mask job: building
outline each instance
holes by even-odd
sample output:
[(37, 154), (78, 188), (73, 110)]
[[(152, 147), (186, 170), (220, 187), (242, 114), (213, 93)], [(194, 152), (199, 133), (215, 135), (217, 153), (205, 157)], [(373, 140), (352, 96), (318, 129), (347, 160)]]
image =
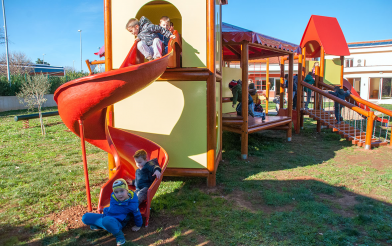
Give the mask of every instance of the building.
[[(344, 77), (350, 82), (361, 97), (366, 100), (377, 103), (392, 103), (392, 88), (391, 84), (392, 76), (392, 39), (387, 40), (371, 41), (348, 43), (350, 54), (349, 56), (345, 57), (344, 72)], [(338, 58), (329, 56), (328, 59), (336, 59)]]

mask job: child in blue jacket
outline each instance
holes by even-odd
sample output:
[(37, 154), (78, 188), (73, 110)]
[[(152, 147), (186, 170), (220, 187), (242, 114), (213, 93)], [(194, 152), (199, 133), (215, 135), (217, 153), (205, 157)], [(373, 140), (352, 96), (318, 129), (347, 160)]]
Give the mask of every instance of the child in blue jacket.
[(122, 245), (126, 243), (125, 238), (122, 229), (129, 221), (133, 214), (135, 224), (132, 228), (133, 231), (138, 231), (141, 227), (143, 223), (142, 217), (140, 212), (138, 206), (139, 205), (137, 196), (134, 192), (129, 190), (127, 183), (124, 179), (117, 179), (113, 184), (113, 192), (111, 195), (110, 203), (110, 207), (104, 208), (103, 214), (89, 213), (84, 214), (82, 218), (83, 223), (90, 226), (91, 230), (97, 230), (104, 229), (113, 234), (116, 238), (117, 245)]
[[(348, 91), (346, 92), (338, 86), (335, 86), (334, 88), (334, 92), (329, 92), (329, 94), (333, 95), (339, 98), (340, 99), (345, 100), (345, 98), (350, 96), (351, 93)], [(343, 118), (341, 115), (341, 111), (343, 107), (344, 109), (344, 105), (340, 104), (339, 103), (335, 101), (334, 104), (335, 109), (335, 113), (336, 123), (338, 123), (339, 124), (342, 120), (343, 122)]]

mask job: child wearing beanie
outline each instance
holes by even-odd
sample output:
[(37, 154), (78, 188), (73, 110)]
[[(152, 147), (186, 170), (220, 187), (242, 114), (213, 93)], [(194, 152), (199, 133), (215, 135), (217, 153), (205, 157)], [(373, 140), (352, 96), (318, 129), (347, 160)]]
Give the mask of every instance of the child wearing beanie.
[(91, 230), (98, 230), (103, 229), (113, 234), (116, 238), (117, 245), (122, 245), (126, 243), (125, 238), (122, 229), (129, 221), (133, 214), (135, 224), (132, 228), (133, 231), (138, 231), (141, 227), (143, 222), (141, 214), (139, 210), (138, 205), (139, 205), (137, 195), (133, 191), (129, 190), (127, 182), (123, 179), (117, 179), (113, 184), (113, 192), (111, 195), (110, 206), (103, 209), (103, 214), (89, 213), (84, 214), (82, 218), (83, 223), (90, 226)]

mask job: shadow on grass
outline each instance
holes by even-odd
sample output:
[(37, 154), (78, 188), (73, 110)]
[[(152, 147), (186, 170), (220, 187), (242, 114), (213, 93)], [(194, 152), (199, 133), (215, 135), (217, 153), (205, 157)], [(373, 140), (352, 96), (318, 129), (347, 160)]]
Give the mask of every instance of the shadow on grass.
[[(219, 188), (206, 188), (205, 179), (193, 178), (164, 178), (164, 183), (176, 182), (181, 184), (169, 193), (164, 193), (155, 197), (152, 204), (152, 217), (148, 228), (143, 228), (138, 232), (131, 232), (131, 224), (126, 226), (123, 230), (128, 241), (126, 245), (158, 245), (272, 245), (280, 244), (291, 245), (347, 245), (362, 244), (373, 245), (377, 244), (384, 245), (392, 243), (392, 205), (350, 192), (343, 187), (336, 187), (317, 180), (290, 180), (286, 181), (268, 180), (256, 180), (234, 181), (219, 177)], [(0, 230), (0, 245), (26, 245), (30, 237), (41, 237), (29, 245), (114, 245), (115, 241), (112, 235), (104, 231), (91, 231), (86, 227), (71, 230), (49, 235), (43, 235), (41, 227), (34, 228), (14, 227), (5, 225)], [(224, 188), (234, 183), (234, 188), (229, 191)]]
[[(258, 160), (255, 166), (261, 171), (269, 171), (282, 170), (320, 164), (336, 157), (336, 152), (346, 148), (352, 146), (351, 142), (342, 139), (340, 135), (334, 133), (329, 129), (322, 129), (321, 133), (316, 133), (316, 125), (309, 119), (305, 118), (305, 129), (301, 130), (300, 134), (294, 134), (291, 142), (286, 141), (286, 133), (283, 131), (273, 131), (269, 130), (256, 133), (249, 135), (248, 148), (249, 161)], [(241, 153), (241, 144), (240, 135), (232, 132), (223, 132), (223, 162), (229, 162), (235, 165), (243, 165), (244, 161), (240, 159)]]

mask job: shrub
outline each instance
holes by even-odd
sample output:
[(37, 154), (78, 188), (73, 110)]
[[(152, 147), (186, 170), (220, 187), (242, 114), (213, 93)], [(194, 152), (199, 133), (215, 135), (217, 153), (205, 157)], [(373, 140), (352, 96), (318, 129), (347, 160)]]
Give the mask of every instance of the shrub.
[[(6, 76), (0, 76), (0, 96), (15, 96), (19, 93), (21, 88), (23, 84), (25, 84), (28, 79), (34, 77), (34, 75), (21, 74), (19, 75), (11, 75), (11, 87)], [(75, 79), (83, 77), (88, 75), (88, 73), (84, 73), (71, 71), (67, 71), (65, 76), (52, 76), (44, 75), (48, 77), (50, 85), (48, 94), (53, 94), (58, 87), (67, 82)]]

